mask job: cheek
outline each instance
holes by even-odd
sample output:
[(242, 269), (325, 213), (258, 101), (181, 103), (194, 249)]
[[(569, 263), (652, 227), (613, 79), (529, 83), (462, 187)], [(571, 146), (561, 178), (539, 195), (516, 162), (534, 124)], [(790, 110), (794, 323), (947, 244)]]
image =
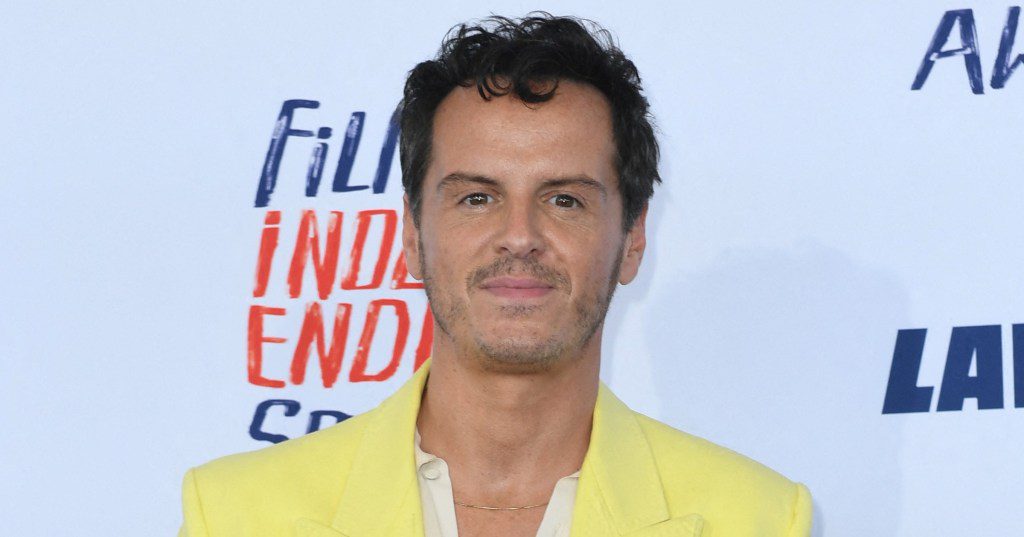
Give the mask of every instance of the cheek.
[(596, 292), (603, 292), (608, 280), (617, 268), (616, 266), (617, 252), (611, 245), (611, 240), (590, 244), (575, 251), (566, 259), (577, 293), (584, 294), (592, 294)]
[(465, 279), (467, 271), (473, 268), (466, 261), (467, 254), (458, 241), (439, 239), (429, 240), (425, 239), (422, 245), (425, 258), (425, 270), (434, 282), (444, 282), (443, 289), (447, 292), (458, 291), (462, 286), (458, 284)]

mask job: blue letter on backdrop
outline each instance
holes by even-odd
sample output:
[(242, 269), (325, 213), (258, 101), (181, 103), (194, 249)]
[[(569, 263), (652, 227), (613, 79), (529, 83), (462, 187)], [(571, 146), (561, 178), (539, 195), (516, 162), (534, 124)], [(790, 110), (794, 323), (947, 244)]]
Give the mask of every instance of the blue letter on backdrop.
[(389, 120), (385, 137), (380, 154), (377, 169), (373, 183), (373, 190), (374, 194), (379, 194), (384, 192), (385, 190), (400, 130), (400, 109), (396, 108)]
[(365, 120), (365, 112), (357, 111), (352, 114), (345, 132), (344, 140), (335, 174), (332, 188), (333, 192), (347, 192), (367, 189), (370, 185), (358, 185), (352, 186), (348, 184), (355, 157), (358, 149)]
[(909, 329), (898, 331), (888, 385), (882, 410), (882, 414), (924, 412), (929, 411), (933, 391), (933, 387), (921, 387), (916, 384), (920, 368), (927, 329)]
[(327, 416), (334, 418), (335, 424), (343, 421), (351, 417), (351, 415), (338, 411), (326, 410), (317, 410), (310, 413), (310, 418), (307, 430), (307, 433), (311, 433), (320, 430), (323, 426), (322, 419)]
[(994, 67), (991, 82), (991, 86), (995, 89), (999, 89), (1005, 86), (1006, 81), (1017, 67), (1024, 62), (1024, 54), (1019, 55), (1011, 62), (1010, 58), (1015, 38), (1020, 12), (1020, 7), (1010, 7), (1005, 27), (1003, 30), (997, 57)]
[[(998, 324), (989, 326), (953, 327), (937, 408), (937, 411), (962, 410), (964, 398), (977, 398), (979, 409), (1003, 408), (1003, 390), (1001, 328)], [(976, 368), (977, 376), (969, 376), (972, 360), (976, 360)]]
[(300, 410), (300, 405), (297, 401), (284, 399), (272, 399), (260, 402), (255, 411), (249, 430), (250, 435), (253, 439), (275, 443), (279, 443), (288, 440), (287, 436), (269, 433), (262, 430), (262, 426), (269, 409), (274, 406), (285, 406), (284, 415), (287, 417), (295, 416)]
[(1014, 367), (1015, 408), (1024, 408), (1024, 324), (1013, 324), (1012, 329), (1013, 359)]
[[(963, 55), (966, 66), (970, 86), (974, 94), (983, 94), (983, 88), (981, 67), (977, 44), (977, 34), (972, 10), (968, 9), (947, 11), (941, 20), (917, 73), (911, 89), (918, 90), (923, 86), (936, 60), (957, 55)], [(959, 20), (961, 43), (961, 48), (949, 50), (941, 50), (947, 41), (952, 30), (953, 24)]]
[(315, 109), (319, 107), (319, 101), (303, 100), (289, 100), (284, 102), (275, 126), (262, 170), (255, 201), (255, 207), (267, 207), (270, 196), (275, 187), (280, 163), (288, 136), (311, 137), (315, 134), (311, 131), (291, 129), (291, 123), (295, 109), (300, 108), (308, 108)]

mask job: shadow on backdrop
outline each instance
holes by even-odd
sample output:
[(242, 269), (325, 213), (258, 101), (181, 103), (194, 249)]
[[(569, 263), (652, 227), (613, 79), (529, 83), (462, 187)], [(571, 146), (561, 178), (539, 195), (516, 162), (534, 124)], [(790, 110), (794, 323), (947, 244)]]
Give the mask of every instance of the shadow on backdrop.
[(673, 287), (648, 297), (648, 307), (656, 311), (677, 311), (675, 315), (653, 316), (645, 321), (645, 333), (657, 372), (653, 385), (666, 420), (674, 426), (736, 450), (809, 485), (815, 500), (815, 535), (857, 535), (892, 534), (900, 510), (900, 473), (897, 459), (901, 438), (900, 422), (880, 415), (896, 329), (906, 324), (909, 310), (907, 292), (895, 275), (863, 266), (840, 252), (809, 240), (789, 250), (750, 249), (726, 253), (704, 270), (673, 280)]

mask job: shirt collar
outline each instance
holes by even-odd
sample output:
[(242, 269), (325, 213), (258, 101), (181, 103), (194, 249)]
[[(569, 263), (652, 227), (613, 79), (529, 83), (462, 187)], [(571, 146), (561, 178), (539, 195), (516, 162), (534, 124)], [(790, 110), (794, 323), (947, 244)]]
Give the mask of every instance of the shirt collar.
[[(423, 451), (421, 447), (421, 437), (417, 427), (414, 432), (414, 448), (416, 465), (418, 470), (422, 470), (425, 465), (435, 460), (443, 460), (433, 454)], [(578, 480), (580, 473), (579, 469), (577, 471), (561, 478), (560, 480), (571, 479)]]
[(423, 466), (438, 458), (436, 455), (423, 451), (421, 447), (421, 437), (417, 427), (414, 434), (415, 445), (414, 446), (416, 467), (421, 470)]

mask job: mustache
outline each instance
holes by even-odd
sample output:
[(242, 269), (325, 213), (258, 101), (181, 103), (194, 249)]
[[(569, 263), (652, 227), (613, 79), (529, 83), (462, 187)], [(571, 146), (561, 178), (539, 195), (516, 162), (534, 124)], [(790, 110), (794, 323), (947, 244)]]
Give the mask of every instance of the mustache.
[(497, 259), (491, 263), (475, 270), (467, 277), (467, 287), (472, 288), (477, 287), (485, 280), (496, 276), (525, 275), (539, 280), (556, 288), (567, 288), (570, 280), (562, 273), (548, 267), (533, 259), (518, 259), (507, 257)]

